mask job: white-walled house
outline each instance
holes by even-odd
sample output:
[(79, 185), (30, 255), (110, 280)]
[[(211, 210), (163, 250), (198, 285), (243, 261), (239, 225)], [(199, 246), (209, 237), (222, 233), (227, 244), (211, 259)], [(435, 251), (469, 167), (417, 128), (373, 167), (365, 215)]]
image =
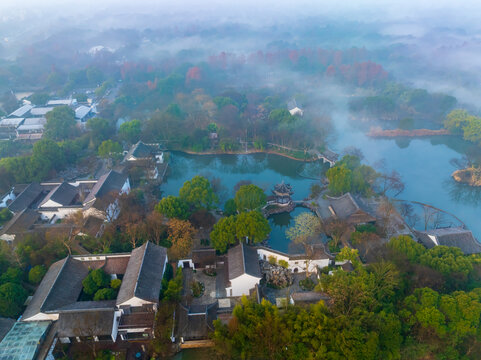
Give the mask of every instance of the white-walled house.
[(262, 277), (259, 261), (256, 249), (253, 247), (248, 246), (241, 242), (240, 244), (230, 249), (229, 250), (227, 255), (228, 269), (228, 277), (230, 284), (226, 288), (226, 293), (228, 297), (233, 297), (245, 295), (249, 295), (251, 289), (253, 289), (260, 281)]
[(280, 259), (288, 262), (288, 269), (295, 273), (300, 272), (305, 272), (307, 268), (309, 272), (317, 272), (318, 268), (323, 268), (329, 266), (333, 260), (333, 257), (327, 254), (323, 251), (324, 247), (320, 245), (318, 246), (313, 246), (312, 256), (309, 257), (304, 254), (288, 254), (262, 246), (258, 246), (257, 248), (258, 259), (268, 261), (270, 257), (275, 258), (278, 264)]

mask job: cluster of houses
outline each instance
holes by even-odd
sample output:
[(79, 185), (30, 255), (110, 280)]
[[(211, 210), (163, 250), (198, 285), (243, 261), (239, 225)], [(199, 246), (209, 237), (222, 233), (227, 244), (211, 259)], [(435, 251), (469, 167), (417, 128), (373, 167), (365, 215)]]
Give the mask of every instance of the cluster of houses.
[(111, 170), (96, 180), (79, 180), (72, 182), (52, 182), (34, 183), (14, 186), (9, 193), (4, 195), (0, 202), (0, 207), (7, 207), (15, 216), (0, 229), (0, 240), (12, 242), (19, 236), (55, 227), (62, 227), (61, 221), (68, 216), (81, 211), (85, 220), (85, 227), (91, 236), (99, 236), (103, 228), (104, 222), (114, 220), (120, 211), (117, 196), (130, 191), (130, 183), (128, 175)]
[[(22, 316), (6, 334), (0, 344), (0, 359), (44, 359), (50, 355), (57, 342), (64, 343), (135, 341), (143, 341), (152, 339), (156, 312), (158, 308), (162, 278), (168, 261), (166, 249), (148, 242), (129, 253), (69, 256), (51, 265), (33, 296), (29, 300), (27, 307)], [(83, 288), (82, 281), (86, 278), (90, 271), (101, 268), (113, 279), (121, 279), (121, 284), (115, 300), (83, 301), (82, 296)]]
[(46, 121), (46, 114), (51, 111), (56, 107), (61, 106), (69, 106), (75, 113), (76, 122), (81, 126), (85, 125), (86, 121), (97, 113), (96, 105), (89, 102), (79, 104), (76, 99), (59, 99), (49, 101), (43, 106), (36, 106), (25, 100), (22, 106), (7, 116), (0, 120), (0, 139), (35, 140), (42, 138)]

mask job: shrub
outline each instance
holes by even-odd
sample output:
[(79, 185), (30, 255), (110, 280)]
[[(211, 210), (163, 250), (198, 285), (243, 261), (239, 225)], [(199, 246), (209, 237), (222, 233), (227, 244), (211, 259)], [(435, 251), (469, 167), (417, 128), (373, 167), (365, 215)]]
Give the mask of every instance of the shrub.
[(304, 290), (308, 290), (309, 291), (313, 290), (315, 286), (315, 282), (311, 279), (310, 278), (306, 278), (304, 279), (299, 281), (299, 283), (300, 287)]
[(112, 279), (110, 283), (110, 287), (115, 290), (119, 289), (121, 285), (121, 282), (123, 282), (119, 279)]
[(287, 270), (288, 266), (288, 262), (282, 259), (281, 258), (278, 262), (278, 264), (282, 267), (286, 268)]
[(45, 266), (43, 265), (36, 265), (29, 271), (28, 278), (30, 283), (35, 284), (39, 284), (46, 272)]
[(97, 291), (94, 296), (94, 301), (109, 300), (115, 299), (117, 294), (115, 290), (111, 288), (104, 288)]
[(193, 296), (197, 298), (201, 297), (203, 295), (205, 288), (203, 283), (201, 282), (195, 281), (191, 283), (191, 291)]
[(268, 262), (272, 265), (276, 265), (277, 263), (277, 258), (271, 255), (271, 256), (268, 257)]

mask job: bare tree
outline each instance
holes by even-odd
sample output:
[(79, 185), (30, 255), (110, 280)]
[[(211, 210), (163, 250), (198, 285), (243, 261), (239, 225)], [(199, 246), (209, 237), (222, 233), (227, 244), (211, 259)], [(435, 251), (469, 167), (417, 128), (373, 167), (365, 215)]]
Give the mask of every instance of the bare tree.
[(425, 232), (430, 226), (430, 224), (433, 224), (434, 227), (434, 223), (437, 216), (438, 211), (435, 209), (429, 206), (423, 206), (423, 212), (424, 228)]
[(396, 233), (396, 214), (397, 212), (392, 202), (388, 198), (384, 197), (378, 207), (377, 211), (381, 218), (381, 224), (383, 231), (386, 235), (389, 238)]
[(326, 234), (331, 238), (335, 246), (337, 247), (341, 241), (343, 237), (351, 228), (350, 224), (346, 221), (338, 218), (334, 218), (330, 220), (323, 223), (323, 229)]

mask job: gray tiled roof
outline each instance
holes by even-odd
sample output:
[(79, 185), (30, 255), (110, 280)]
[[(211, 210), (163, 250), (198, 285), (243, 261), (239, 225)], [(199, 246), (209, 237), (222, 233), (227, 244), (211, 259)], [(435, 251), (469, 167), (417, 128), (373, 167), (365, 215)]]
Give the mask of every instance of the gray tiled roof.
[(141, 141), (138, 142), (132, 146), (128, 153), (126, 154), (125, 159), (127, 159), (131, 156), (132, 156), (138, 159), (147, 158), (152, 157), (152, 151), (150, 147), (146, 145)]
[(71, 204), (75, 197), (78, 193), (78, 189), (76, 187), (69, 184), (65, 182), (57, 186), (50, 191), (40, 204), (40, 206), (44, 205), (47, 201), (51, 200), (64, 206)]
[(241, 242), (240, 244), (230, 249), (229, 250), (227, 255), (228, 261), (228, 266), (229, 280), (234, 279), (244, 274), (248, 274), (252, 276), (260, 278), (261, 276), (260, 267), (257, 252), (255, 248), (248, 246)]
[(107, 173), (101, 176), (90, 192), (86, 199), (85, 198), (84, 204), (89, 203), (97, 198), (100, 198), (108, 194), (113, 191), (120, 191), (125, 183), (127, 179), (127, 175), (119, 173), (112, 170)]
[(10, 210), (15, 213), (19, 212), (27, 208), (33, 204), (37, 200), (38, 200), (44, 189), (40, 184), (36, 183), (32, 183), (26, 187), (9, 206)]
[(429, 236), (430, 235), (435, 237), (439, 245), (441, 245), (460, 248), (463, 252), (465, 254), (481, 253), (481, 245), (473, 236), (472, 232), (466, 229), (459, 227), (454, 227), (452, 228), (444, 228), (425, 231), (415, 231), (415, 233), (418, 238), (426, 247), (431, 248), (436, 245)]
[(81, 312), (61, 313), (58, 321), (57, 336), (60, 337), (89, 336), (94, 336), (111, 335), (114, 316), (114, 307), (108, 310), (104, 310)]
[(164, 266), (166, 259), (166, 249), (151, 243), (147, 242), (140, 247), (133, 250), (123, 278), (117, 299), (117, 306), (134, 297), (153, 302), (158, 302)]
[(8, 234), (10, 235), (23, 233), (29, 230), (39, 218), (40, 216), (35, 210), (27, 209), (16, 214), (9, 222), (8, 221), (0, 231), (0, 235), (3, 234)]

